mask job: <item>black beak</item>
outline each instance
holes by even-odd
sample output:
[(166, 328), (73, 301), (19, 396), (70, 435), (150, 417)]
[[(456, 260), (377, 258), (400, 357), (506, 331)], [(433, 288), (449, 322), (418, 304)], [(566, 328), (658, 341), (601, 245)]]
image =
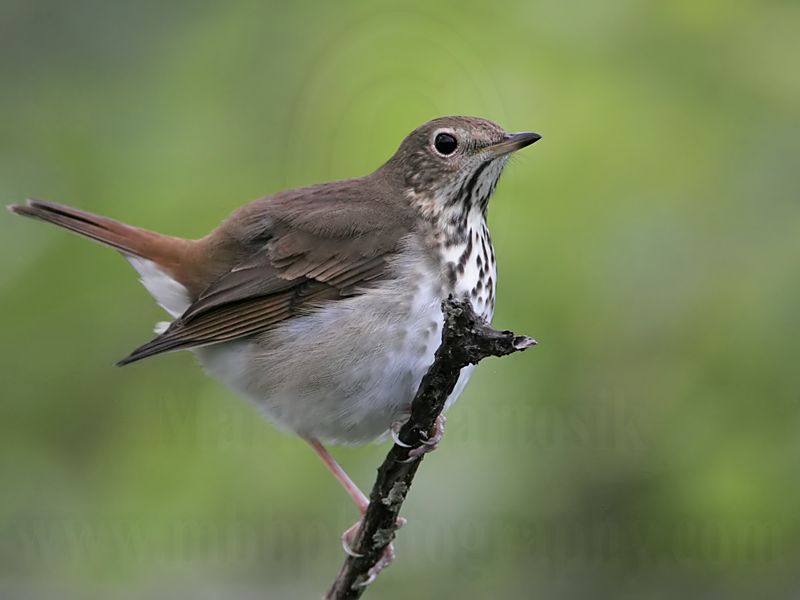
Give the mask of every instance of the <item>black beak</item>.
[(488, 147), (486, 151), (497, 157), (513, 152), (530, 145), (542, 138), (539, 134), (530, 132), (514, 133), (506, 134), (505, 140), (501, 142)]

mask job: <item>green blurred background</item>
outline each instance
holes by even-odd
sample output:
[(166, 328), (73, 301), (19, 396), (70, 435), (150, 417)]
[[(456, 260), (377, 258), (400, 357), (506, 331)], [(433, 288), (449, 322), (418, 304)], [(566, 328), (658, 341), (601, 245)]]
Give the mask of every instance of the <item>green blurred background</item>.
[[(239, 204), (281, 189), (364, 174), (381, 164), (414, 126), (442, 114), (480, 114), (512, 130), (538, 130), (545, 138), (509, 165), (489, 213), (501, 270), (495, 324), (536, 336), (541, 346), (525, 354), (483, 363), (449, 420), (445, 442), (421, 469), (403, 512), (410, 522), (398, 537), (398, 559), (367, 594), (377, 598), (797, 598), (800, 594), (800, 377), (797, 335), (800, 328), (800, 164), (800, 6), (796, 1), (537, 1), (378, 4), (371, 2), (50, 2), (0, 1), (0, 199), (5, 203), (35, 197), (56, 200), (174, 235), (201, 236)], [(202, 375), (190, 353), (178, 353), (119, 370), (112, 363), (146, 340), (162, 314), (118, 255), (61, 231), (8, 215), (1, 217), (0, 598), (312, 598), (321, 596), (343, 560), (337, 535), (356, 518), (349, 500), (302, 442), (274, 430), (254, 409)], [(387, 447), (334, 450), (358, 483), (369, 488)]]

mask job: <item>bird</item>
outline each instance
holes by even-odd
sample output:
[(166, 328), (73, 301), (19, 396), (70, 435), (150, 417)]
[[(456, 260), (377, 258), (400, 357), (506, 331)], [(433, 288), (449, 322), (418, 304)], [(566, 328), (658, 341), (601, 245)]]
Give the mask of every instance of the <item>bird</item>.
[[(411, 402), (441, 340), (443, 321), (441, 302), (450, 295), (470, 301), (475, 313), (490, 323), (495, 309), (497, 277), (495, 253), (487, 224), (487, 207), (510, 155), (540, 139), (541, 135), (529, 132), (509, 133), (493, 122), (479, 117), (447, 116), (431, 120), (413, 130), (385, 163), (366, 176), (282, 191), (239, 207), (205, 237), (188, 239), (164, 235), (58, 203), (32, 199), (7, 206), (12, 213), (48, 222), (117, 250), (133, 266), (145, 288), (172, 319), (156, 325), (156, 338), (138, 347), (116, 364), (125, 365), (175, 350), (192, 350), (207, 373), (256, 405), (272, 423), (305, 439), (354, 501), (362, 516), (369, 501), (327, 450), (329, 444), (360, 445), (392, 436), (409, 416)], [(445, 408), (461, 394), (472, 372), (473, 366), (464, 368)], [(443, 427), (443, 419), (428, 444), (412, 450), (414, 458), (436, 446)], [(359, 521), (343, 535), (344, 548), (359, 526)]]

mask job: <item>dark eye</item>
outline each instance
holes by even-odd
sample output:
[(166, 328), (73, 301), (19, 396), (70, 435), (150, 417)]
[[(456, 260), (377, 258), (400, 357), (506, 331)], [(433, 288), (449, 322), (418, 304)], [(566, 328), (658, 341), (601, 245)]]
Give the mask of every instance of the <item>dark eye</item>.
[(442, 155), (449, 155), (455, 152), (458, 144), (456, 138), (452, 135), (448, 133), (440, 133), (435, 136), (434, 145), (435, 149)]

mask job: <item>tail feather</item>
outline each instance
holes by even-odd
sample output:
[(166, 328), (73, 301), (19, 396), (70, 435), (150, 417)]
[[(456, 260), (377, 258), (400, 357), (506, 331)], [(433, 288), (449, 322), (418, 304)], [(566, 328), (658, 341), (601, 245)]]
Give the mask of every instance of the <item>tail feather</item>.
[(29, 199), (25, 204), (13, 204), (7, 207), (12, 213), (48, 222), (128, 254), (154, 260), (161, 249), (157, 249), (158, 240), (168, 237), (142, 229), (130, 226), (114, 220), (60, 204), (45, 201)]
[[(138, 272), (142, 283), (160, 305), (175, 318), (189, 306), (196, 283), (191, 268), (191, 241), (163, 235), (60, 204), (37, 200), (28, 200), (23, 204), (13, 204), (7, 207), (10, 212), (53, 224), (120, 251)], [(136, 359), (132, 356), (125, 360), (131, 362)]]

